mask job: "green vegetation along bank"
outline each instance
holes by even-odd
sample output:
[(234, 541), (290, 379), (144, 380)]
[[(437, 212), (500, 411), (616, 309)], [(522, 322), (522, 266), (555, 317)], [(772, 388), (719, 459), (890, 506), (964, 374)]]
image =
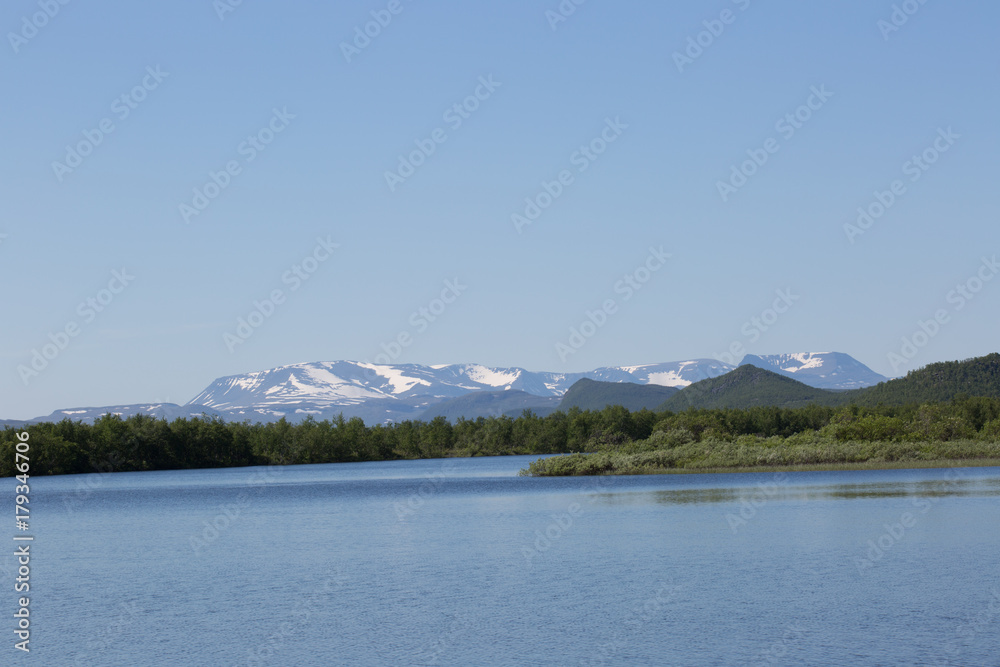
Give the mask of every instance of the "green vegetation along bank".
[(496, 417), (450, 422), (441, 416), (432, 420), (368, 426), (359, 419), (249, 424), (205, 418), (166, 420), (142, 416), (104, 416), (92, 424), (67, 420), (0, 431), (0, 476), (14, 476), (15, 446), (19, 431), (29, 432), (33, 475), (318, 463), (492, 455), (584, 453), (533, 463), (529, 473), (540, 475), (658, 472), (838, 464), (895, 465), (905, 462), (979, 461), (984, 464), (1000, 459), (1000, 398), (958, 396), (948, 402), (872, 407), (837, 407), (812, 405), (799, 408), (762, 407), (654, 412), (646, 409), (632, 412), (618, 405), (595, 411), (557, 411), (542, 418), (527, 411), (520, 417)]
[(734, 472), (794, 470), (862, 469), (973, 466), (1000, 466), (1000, 441), (969, 440), (933, 441), (840, 441), (811, 432), (785, 438), (773, 437), (741, 436), (732, 440), (709, 438), (696, 442), (671, 443), (674, 435), (659, 433), (646, 441), (635, 443), (624, 450), (551, 457), (533, 462), (519, 474), (535, 476), (564, 476), (609, 474), (628, 475), (673, 473)]

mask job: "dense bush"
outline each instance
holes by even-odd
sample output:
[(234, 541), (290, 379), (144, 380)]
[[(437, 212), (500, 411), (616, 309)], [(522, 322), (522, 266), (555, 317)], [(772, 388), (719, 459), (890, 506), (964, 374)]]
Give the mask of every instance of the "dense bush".
[(551, 457), (533, 462), (523, 474), (542, 476), (588, 475), (605, 473), (618, 474), (644, 474), (683, 471), (749, 469), (767, 467), (858, 465), (878, 466), (888, 464), (900, 465), (947, 461), (973, 462), (977, 460), (1000, 461), (1000, 441), (956, 440), (944, 442), (894, 441), (843, 441), (813, 432), (787, 438), (773, 437), (741, 436), (733, 440), (705, 440), (667, 449), (630, 452), (604, 452)]

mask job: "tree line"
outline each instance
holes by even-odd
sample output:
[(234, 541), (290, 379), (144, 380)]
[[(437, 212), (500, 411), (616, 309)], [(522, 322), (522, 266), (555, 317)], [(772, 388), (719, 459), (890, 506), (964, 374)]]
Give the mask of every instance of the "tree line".
[(758, 407), (745, 409), (712, 409), (678, 412), (630, 411), (618, 405), (587, 411), (574, 408), (542, 417), (526, 410), (519, 418), (505, 416), (449, 421), (441, 416), (427, 422), (413, 421), (366, 426), (360, 418), (291, 422), (284, 419), (269, 423), (227, 422), (209, 416), (168, 420), (141, 415), (127, 417), (105, 415), (92, 423), (65, 419), (57, 423), (41, 423), (0, 431), (0, 476), (14, 476), (16, 433), (28, 431), (33, 475), (183, 469), (518, 454), (550, 454), (615, 450), (652, 438), (658, 442), (731, 441), (745, 435), (784, 438), (813, 431), (832, 441), (942, 441), (968, 439), (1000, 440), (1000, 399), (960, 396), (948, 402), (868, 407), (833, 407), (812, 405), (799, 408)]

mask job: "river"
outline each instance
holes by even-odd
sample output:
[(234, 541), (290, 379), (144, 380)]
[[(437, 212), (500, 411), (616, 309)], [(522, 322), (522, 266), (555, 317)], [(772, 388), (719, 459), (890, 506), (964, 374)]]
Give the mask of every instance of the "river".
[[(1000, 665), (1000, 468), (526, 479), (515, 474), (536, 456), (111, 474), (31, 478), (31, 657), (34, 665)], [(17, 566), (11, 547), (0, 561), (6, 579), (12, 582)]]

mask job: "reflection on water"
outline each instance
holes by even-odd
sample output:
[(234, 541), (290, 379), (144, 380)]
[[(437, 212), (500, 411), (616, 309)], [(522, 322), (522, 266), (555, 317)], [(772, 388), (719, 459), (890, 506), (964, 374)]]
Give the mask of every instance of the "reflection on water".
[(653, 502), (660, 504), (679, 505), (728, 503), (755, 496), (763, 496), (770, 500), (805, 501), (811, 500), (910, 497), (1000, 497), (1000, 479), (964, 479), (956, 475), (955, 479), (913, 481), (909, 482), (885, 482), (838, 484), (825, 486), (790, 484), (788, 476), (750, 486), (659, 490), (592, 494), (593, 502), (611, 505), (642, 504)]

